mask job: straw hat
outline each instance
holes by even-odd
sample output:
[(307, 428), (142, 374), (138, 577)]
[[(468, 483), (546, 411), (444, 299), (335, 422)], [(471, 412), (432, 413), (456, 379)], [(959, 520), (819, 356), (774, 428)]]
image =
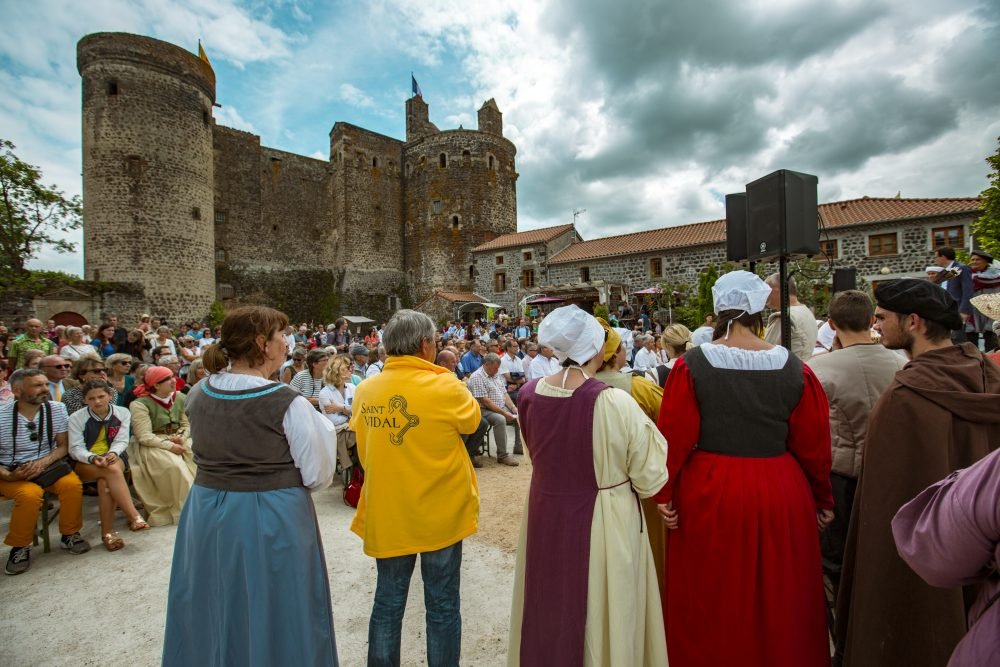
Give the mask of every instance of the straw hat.
[(970, 303), (981, 313), (987, 317), (994, 320), (1000, 320), (1000, 292), (997, 293), (983, 294), (970, 298)]

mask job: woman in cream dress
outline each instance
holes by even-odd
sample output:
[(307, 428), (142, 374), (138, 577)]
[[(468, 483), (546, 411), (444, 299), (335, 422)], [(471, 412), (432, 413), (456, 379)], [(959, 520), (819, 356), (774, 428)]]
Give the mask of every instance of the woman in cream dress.
[(150, 367), (146, 373), (142, 384), (136, 387), (135, 394), (139, 397), (130, 404), (132, 437), (128, 448), (128, 452), (134, 485), (149, 514), (147, 521), (152, 527), (178, 523), (185, 500), (193, 482), (196, 470), (191, 449), (190, 429), (185, 410), (185, 395), (175, 390), (176, 384), (172, 372), (164, 367)]

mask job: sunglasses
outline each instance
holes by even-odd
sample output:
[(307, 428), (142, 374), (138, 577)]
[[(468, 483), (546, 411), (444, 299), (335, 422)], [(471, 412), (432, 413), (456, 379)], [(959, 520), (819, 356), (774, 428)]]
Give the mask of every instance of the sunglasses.
[(49, 365), (43, 367), (45, 368), (67, 369), (71, 368), (71, 364), (52, 364), (54, 365)]
[(117, 364), (122, 365), (132, 365), (132, 362), (130, 361), (118, 361)]
[(37, 424), (34, 422), (27, 422), (26, 426), (29, 432), (29, 439), (33, 442), (37, 442), (39, 438), (37, 431)]

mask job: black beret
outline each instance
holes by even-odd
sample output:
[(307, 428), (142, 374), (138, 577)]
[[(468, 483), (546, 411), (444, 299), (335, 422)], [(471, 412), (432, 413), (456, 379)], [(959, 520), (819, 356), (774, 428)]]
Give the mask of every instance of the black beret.
[(963, 323), (958, 311), (957, 303), (945, 289), (927, 280), (904, 278), (879, 283), (875, 292), (876, 301), (879, 307), (899, 314), (916, 314), (924, 319), (938, 323), (953, 331), (962, 328)]
[(974, 250), (970, 252), (970, 256), (977, 256), (983, 259), (990, 264), (994, 261), (993, 257), (984, 251), (978, 250)]

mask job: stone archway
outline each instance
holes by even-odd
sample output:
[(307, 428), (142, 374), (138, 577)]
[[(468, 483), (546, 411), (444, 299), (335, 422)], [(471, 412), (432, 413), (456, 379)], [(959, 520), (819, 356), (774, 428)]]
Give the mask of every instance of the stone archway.
[(55, 321), (56, 325), (71, 326), (81, 327), (89, 322), (86, 317), (74, 311), (63, 311), (53, 315), (51, 318)]

